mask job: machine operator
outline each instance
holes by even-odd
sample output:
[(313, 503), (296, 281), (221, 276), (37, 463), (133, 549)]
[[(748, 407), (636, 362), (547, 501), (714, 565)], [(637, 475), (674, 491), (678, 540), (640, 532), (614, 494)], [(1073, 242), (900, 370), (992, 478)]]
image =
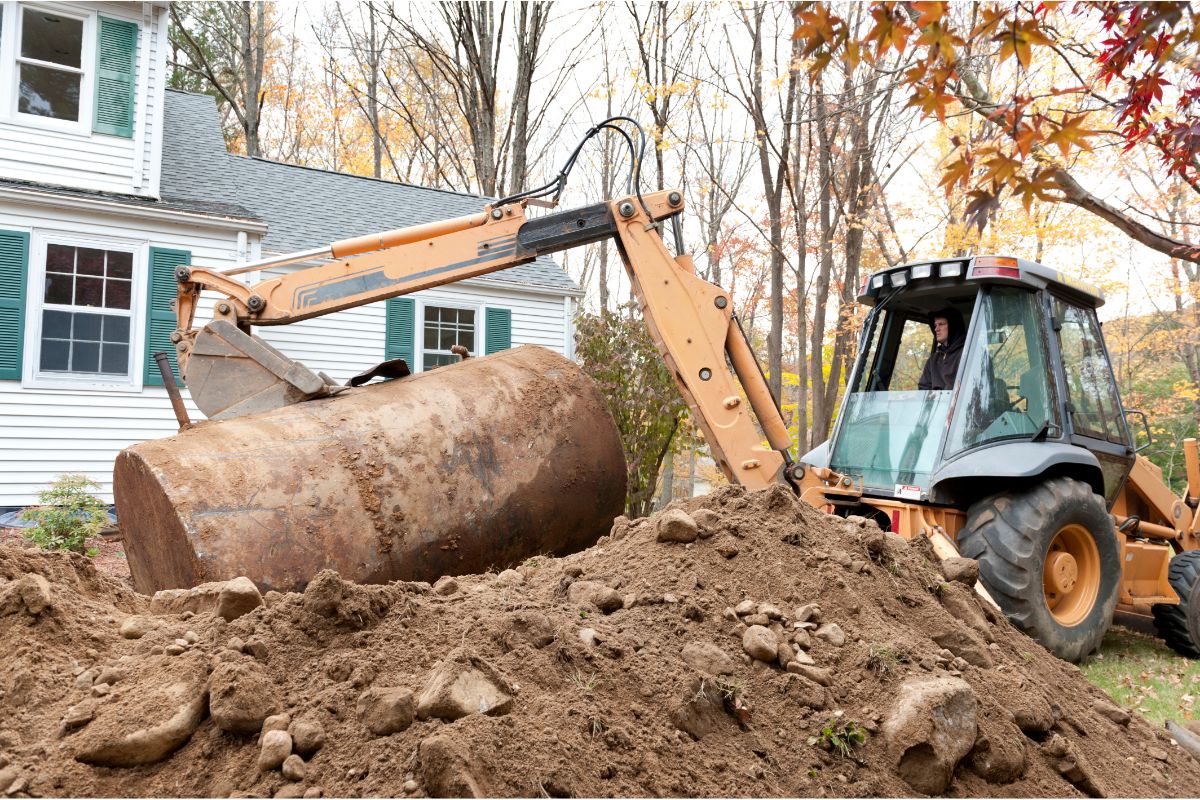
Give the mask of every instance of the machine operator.
[(965, 325), (961, 312), (951, 307), (947, 307), (933, 313), (929, 323), (934, 335), (934, 345), (933, 350), (926, 362), (918, 382), (918, 389), (923, 390), (948, 390), (953, 388), (965, 341)]

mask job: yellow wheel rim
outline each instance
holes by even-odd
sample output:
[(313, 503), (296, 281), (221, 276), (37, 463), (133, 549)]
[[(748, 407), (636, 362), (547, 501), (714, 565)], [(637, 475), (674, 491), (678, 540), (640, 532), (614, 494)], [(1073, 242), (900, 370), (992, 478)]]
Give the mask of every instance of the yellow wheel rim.
[(1043, 583), (1045, 599), (1050, 612), (1059, 624), (1069, 627), (1081, 623), (1091, 611), (1098, 595), (1101, 575), (1099, 550), (1090, 532), (1080, 524), (1068, 524), (1059, 530), (1050, 544), (1046, 554), (1043, 572)]

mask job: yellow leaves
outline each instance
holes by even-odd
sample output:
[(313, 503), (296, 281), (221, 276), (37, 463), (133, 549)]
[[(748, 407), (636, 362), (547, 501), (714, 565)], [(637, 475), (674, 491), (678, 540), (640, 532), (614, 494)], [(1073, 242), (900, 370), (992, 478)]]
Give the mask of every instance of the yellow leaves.
[(998, 27), (998, 31), (992, 40), (1000, 45), (998, 56), (1001, 62), (1015, 56), (1022, 69), (1028, 69), (1032, 59), (1032, 45), (1048, 46), (1053, 43), (1041, 30), (1038, 21), (1034, 19), (1019, 20), (1014, 17)]
[(1091, 150), (1088, 139), (1100, 133), (1100, 131), (1085, 128), (1086, 114), (1078, 114), (1073, 116), (1065, 115), (1059, 126), (1046, 137), (1046, 146), (1057, 146), (1063, 158), (1067, 158), (1072, 147), (1084, 150)]
[(906, 23), (902, 12), (895, 3), (886, 2), (872, 5), (870, 13), (875, 25), (865, 38), (864, 43), (874, 43), (874, 58), (877, 59), (894, 49), (898, 55), (903, 55), (913, 29)]

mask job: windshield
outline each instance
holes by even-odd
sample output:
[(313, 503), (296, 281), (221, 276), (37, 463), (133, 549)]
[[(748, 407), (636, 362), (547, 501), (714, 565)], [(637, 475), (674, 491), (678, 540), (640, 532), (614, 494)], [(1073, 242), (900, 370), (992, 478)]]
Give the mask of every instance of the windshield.
[[(948, 423), (953, 382), (961, 349), (961, 334), (936, 349), (932, 325), (937, 312), (886, 308), (877, 310), (869, 320), (861, 350), (862, 356), (835, 432), (830, 466), (839, 472), (862, 477), (864, 488), (908, 499), (918, 499), (928, 491), (930, 479)], [(934, 384), (940, 388), (928, 388), (934, 359), (940, 378)], [(965, 318), (971, 307), (966, 300), (952, 313)], [(956, 327), (965, 323), (957, 319)]]

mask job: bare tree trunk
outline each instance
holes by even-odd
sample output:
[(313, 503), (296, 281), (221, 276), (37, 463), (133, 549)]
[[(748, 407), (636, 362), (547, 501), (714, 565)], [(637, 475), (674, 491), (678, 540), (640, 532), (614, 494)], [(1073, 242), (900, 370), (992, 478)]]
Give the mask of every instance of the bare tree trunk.
[(814, 447), (821, 443), (826, 432), (821, 422), (827, 417), (823, 354), (825, 319), (833, 262), (832, 243), (833, 235), (832, 212), (832, 153), (828, 125), (828, 116), (825, 95), (818, 92), (816, 120), (818, 143), (819, 220), (820, 228), (820, 261), (813, 302), (813, 323), (810, 348), (811, 357), (812, 417), (809, 446)]

